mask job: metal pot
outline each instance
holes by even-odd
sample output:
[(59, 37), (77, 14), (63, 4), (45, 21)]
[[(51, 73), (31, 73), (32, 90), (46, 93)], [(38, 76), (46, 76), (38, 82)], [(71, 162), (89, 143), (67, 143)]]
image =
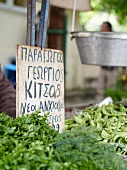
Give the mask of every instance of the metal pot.
[(82, 64), (98, 65), (103, 66), (127, 66), (127, 33), (109, 32), (72, 32), (72, 38), (75, 38), (78, 49)]

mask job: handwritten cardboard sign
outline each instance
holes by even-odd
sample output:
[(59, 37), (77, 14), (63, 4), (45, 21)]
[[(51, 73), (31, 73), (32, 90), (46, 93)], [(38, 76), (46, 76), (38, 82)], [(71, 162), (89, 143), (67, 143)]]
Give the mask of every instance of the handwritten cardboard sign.
[(49, 119), (50, 122), (52, 126), (60, 132), (62, 132), (64, 128), (64, 73), (63, 56), (63, 52), (58, 50), (50, 49), (42, 49), (38, 47), (34, 47), (22, 45), (17, 45), (16, 65), (17, 69), (16, 74), (16, 91), (17, 95), (16, 104), (16, 116), (21, 116), (23, 112), (25, 114), (30, 114), (38, 110), (43, 114), (49, 112), (50, 112)]

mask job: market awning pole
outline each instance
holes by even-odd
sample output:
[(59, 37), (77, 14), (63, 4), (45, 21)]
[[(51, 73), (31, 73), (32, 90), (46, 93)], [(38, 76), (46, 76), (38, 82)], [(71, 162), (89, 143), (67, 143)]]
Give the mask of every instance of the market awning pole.
[(29, 46), (30, 46), (31, 34), (31, 2), (32, 4), (31, 0), (27, 0), (27, 43), (25, 43)]
[(48, 22), (49, 8), (50, 4), (50, 0), (46, 0), (46, 6), (45, 13), (44, 26), (43, 34), (42, 43), (42, 48), (45, 48), (46, 46), (46, 42), (47, 32)]
[(76, 6), (76, 0), (74, 0), (73, 12), (72, 17), (72, 33), (74, 31), (75, 19)]
[(31, 20), (32, 18), (31, 24), (32, 22), (31, 27), (31, 46), (35, 46), (35, 30), (36, 16), (36, 0), (32, 0), (31, 14)]
[(38, 45), (37, 43), (38, 47), (42, 47), (42, 42), (43, 34), (44, 26), (45, 12), (46, 4), (46, 0), (43, 0), (41, 8), (41, 14), (39, 28), (38, 41)]
[(30, 46), (34, 46), (35, 44), (35, 29), (36, 15), (36, 0), (27, 0), (27, 45)]

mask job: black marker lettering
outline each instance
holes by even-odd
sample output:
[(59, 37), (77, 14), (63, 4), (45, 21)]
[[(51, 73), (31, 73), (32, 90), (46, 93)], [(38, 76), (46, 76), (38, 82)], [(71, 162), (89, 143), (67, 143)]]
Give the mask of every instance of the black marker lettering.
[(34, 49), (34, 61), (36, 61), (37, 49)]
[[(46, 67), (44, 68), (44, 80), (46, 80), (46, 75), (48, 75), (48, 67)], [(48, 79), (47, 80), (49, 81)], [(48, 77), (47, 77), (48, 78)]]
[(38, 83), (39, 87), (39, 98), (41, 98), (42, 88), (43, 83)]
[(57, 55), (57, 61), (58, 63), (61, 62), (61, 55), (60, 51)]
[(61, 70), (57, 69), (55, 75), (55, 80), (58, 81), (60, 80), (60, 71)]
[(27, 106), (27, 113), (31, 112), (30, 111), (30, 102)]
[(33, 68), (33, 79), (37, 80), (36, 79), (36, 69), (37, 69), (35, 65)]
[(29, 62), (31, 60), (33, 63), (33, 57), (31, 49), (29, 49), (28, 60)]
[(42, 54), (40, 50), (38, 53), (38, 56), (37, 61), (43, 62), (42, 61)]
[[(27, 48), (23, 47), (20, 48), (22, 49), (21, 52), (22, 60), (26, 61), (27, 57)], [(25, 53), (24, 51), (25, 49)]]
[(21, 103), (20, 112), (20, 114), (24, 114), (23, 113), (25, 114), (26, 112), (26, 103)]
[(32, 66), (28, 66), (28, 80), (30, 77), (30, 68), (32, 68)]
[(43, 112), (44, 112), (43, 105), (42, 101), (40, 101), (40, 105), (39, 110)]
[(29, 95), (30, 98), (32, 98), (32, 95), (30, 91), (32, 83), (32, 80), (31, 80), (29, 85), (28, 86), (27, 88), (27, 82), (25, 80), (25, 91), (26, 101)]
[(48, 88), (49, 84), (45, 84), (45, 91), (43, 96), (46, 97), (48, 97)]
[(36, 80), (34, 83), (34, 98), (36, 98)]
[(52, 85), (49, 90), (49, 95), (51, 98), (54, 97), (55, 91), (55, 87)]
[(60, 97), (60, 84), (57, 84), (57, 96), (55, 97)]
[(37, 70), (38, 70), (38, 79), (43, 79), (43, 69), (40, 65)]
[(48, 52), (48, 58), (50, 58), (50, 62), (53, 62), (52, 51), (50, 49)]

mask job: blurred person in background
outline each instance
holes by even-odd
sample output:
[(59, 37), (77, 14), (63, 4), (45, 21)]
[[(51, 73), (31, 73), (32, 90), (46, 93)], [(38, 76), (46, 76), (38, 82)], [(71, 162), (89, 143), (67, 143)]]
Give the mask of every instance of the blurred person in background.
[(5, 112), (9, 115), (14, 118), (16, 117), (16, 91), (13, 86), (13, 85), (6, 77), (3, 73), (0, 67), (0, 113)]
[[(97, 94), (97, 101), (99, 102), (103, 100), (105, 98), (104, 93), (106, 88), (110, 87), (116, 83), (117, 79), (117, 69), (118, 71), (117, 67), (109, 66), (101, 66), (100, 74), (99, 77), (98, 81)], [(110, 22), (106, 21), (102, 23), (100, 31), (103, 32), (112, 32), (112, 26)]]

